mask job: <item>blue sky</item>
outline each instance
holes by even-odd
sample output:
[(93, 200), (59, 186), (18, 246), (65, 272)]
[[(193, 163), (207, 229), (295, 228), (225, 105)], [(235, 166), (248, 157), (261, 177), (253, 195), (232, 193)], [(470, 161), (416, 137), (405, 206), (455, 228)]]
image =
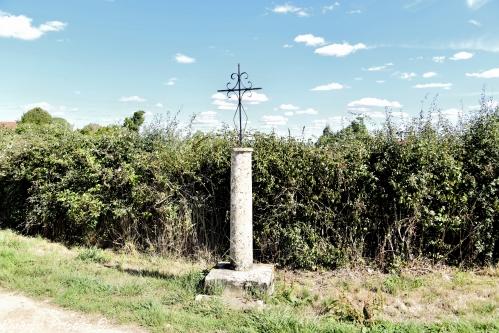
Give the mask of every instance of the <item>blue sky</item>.
[(105, 124), (121, 122), (124, 117), (139, 109), (147, 111), (148, 118), (180, 110), (179, 119), (185, 123), (196, 113), (195, 127), (208, 130), (232, 123), (234, 104), (215, 91), (223, 88), (239, 62), (255, 85), (265, 88), (246, 101), (251, 128), (297, 134), (305, 127), (306, 135), (318, 134), (327, 123), (334, 129), (342, 128), (354, 115), (363, 114), (373, 124), (381, 121), (386, 107), (390, 107), (395, 117), (406, 119), (419, 113), (423, 100), (426, 108), (435, 97), (444, 114), (453, 120), (460, 112), (465, 116), (476, 109), (483, 87), (491, 97), (499, 98), (499, 0), (454, 0), (248, 1), (57, 0), (0, 0), (0, 120), (16, 120), (28, 108), (39, 105), (79, 127), (91, 122)]

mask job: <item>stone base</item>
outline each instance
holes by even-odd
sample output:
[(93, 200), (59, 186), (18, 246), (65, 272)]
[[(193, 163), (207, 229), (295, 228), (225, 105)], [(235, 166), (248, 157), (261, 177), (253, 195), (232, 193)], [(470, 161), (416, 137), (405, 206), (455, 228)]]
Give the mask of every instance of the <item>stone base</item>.
[(221, 263), (215, 268), (211, 270), (205, 279), (205, 288), (216, 288), (220, 286), (233, 292), (239, 292), (248, 290), (251, 291), (257, 291), (269, 294), (272, 294), (274, 290), (274, 265), (264, 264), (254, 264), (251, 269), (243, 271), (238, 271), (231, 269), (229, 264), (225, 263)]

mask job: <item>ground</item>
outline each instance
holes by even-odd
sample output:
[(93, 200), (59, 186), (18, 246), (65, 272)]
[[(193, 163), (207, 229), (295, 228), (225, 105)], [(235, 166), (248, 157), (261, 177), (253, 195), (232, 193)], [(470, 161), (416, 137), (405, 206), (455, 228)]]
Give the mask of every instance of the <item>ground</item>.
[(0, 333), (8, 333), (19, 332), (28, 333), (134, 333), (146, 332), (138, 327), (129, 327), (113, 325), (107, 319), (94, 316), (84, 315), (71, 311), (61, 309), (53, 305), (46, 301), (37, 301), (15, 293), (0, 290)]
[[(115, 325), (124, 324), (152, 332), (381, 332), (499, 332), (499, 267), (468, 270), (419, 263), (388, 273), (383, 273), (368, 267), (312, 272), (277, 270), (276, 292), (270, 297), (249, 291), (242, 302), (227, 302), (219, 296), (224, 290), (203, 290), (203, 277), (211, 266), (209, 262), (128, 253), (121, 253), (84, 248), (70, 248), (38, 238), (22, 237), (10, 231), (0, 231), (0, 288), (9, 292), (8, 297), (0, 296), (5, 304), (16, 307), (9, 299), (15, 292), (15, 298), (30, 306), (43, 305), (40, 309), (49, 313), (34, 316), (26, 313), (31, 320), (41, 324), (53, 314), (64, 323), (65, 319), (85, 325), (102, 325), (102, 331), (122, 328)], [(250, 304), (261, 297), (266, 305), (246, 308), (240, 304)], [(208, 298), (195, 296), (207, 292), (213, 295)], [(102, 321), (106, 317), (113, 325)]]

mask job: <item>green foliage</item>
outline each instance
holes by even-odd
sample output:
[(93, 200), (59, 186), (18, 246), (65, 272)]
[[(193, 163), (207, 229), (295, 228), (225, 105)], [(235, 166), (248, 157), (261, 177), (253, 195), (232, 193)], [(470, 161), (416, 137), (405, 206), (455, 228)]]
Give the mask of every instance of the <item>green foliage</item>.
[(382, 290), (390, 294), (395, 295), (400, 291), (405, 291), (409, 290), (416, 289), (422, 286), (422, 280), (417, 278), (411, 278), (399, 275), (392, 274), (383, 282)]
[(71, 129), (71, 125), (68, 121), (63, 118), (57, 117), (53, 117), (51, 123), (57, 126), (59, 126), (67, 130), (69, 130)]
[(340, 144), (347, 141), (358, 140), (365, 140), (369, 138), (368, 130), (364, 122), (363, 118), (357, 118), (351, 122), (348, 126), (335, 133), (331, 131), (329, 125), (324, 129), (323, 134), (318, 140), (317, 145), (322, 146), (336, 144)]
[(37, 131), (42, 130), (38, 127), (53, 129), (56, 131), (69, 131), (72, 127), (66, 119), (58, 117), (52, 117), (48, 112), (43, 109), (39, 107), (36, 107), (23, 114), (23, 115), (16, 129), (16, 132), (23, 133), (29, 131)]
[[(370, 260), (387, 269), (418, 257), (454, 264), (483, 264), (497, 261), (499, 254), (499, 111), (485, 109), (482, 113), (459, 128), (454, 129), (422, 119), (409, 125), (402, 137), (398, 137), (388, 123), (384, 131), (369, 133), (361, 119), (337, 133), (326, 130), (317, 143), (259, 133), (253, 135), (254, 245), (256, 260), (276, 262), (287, 267), (316, 269), (322, 267), (336, 267), (352, 262)], [(229, 245), (230, 149), (237, 143), (235, 133), (225, 130), (210, 134), (182, 132), (174, 119), (162, 124), (154, 124), (137, 133), (144, 115), (140, 112), (125, 121), (125, 128), (113, 126), (72, 131), (52, 125), (33, 127), (17, 133), (0, 131), (0, 225), (66, 242), (107, 247), (135, 246), (139, 250), (190, 256), (201, 252), (223, 257)]]
[(144, 118), (145, 112), (143, 111), (138, 111), (134, 112), (133, 116), (129, 118), (125, 118), (124, 122), (123, 127), (128, 129), (132, 131), (138, 132), (145, 119)]
[(109, 261), (109, 258), (103, 250), (93, 247), (91, 248), (85, 248), (78, 254), (77, 259), (84, 261), (99, 263), (105, 263)]
[(22, 118), (21, 119), (21, 124), (33, 124), (37, 125), (50, 124), (52, 121), (52, 116), (46, 111), (39, 107), (36, 107), (32, 109), (23, 114)]
[(99, 124), (91, 123), (86, 125), (79, 131), (83, 134), (91, 134), (96, 132), (103, 127)]

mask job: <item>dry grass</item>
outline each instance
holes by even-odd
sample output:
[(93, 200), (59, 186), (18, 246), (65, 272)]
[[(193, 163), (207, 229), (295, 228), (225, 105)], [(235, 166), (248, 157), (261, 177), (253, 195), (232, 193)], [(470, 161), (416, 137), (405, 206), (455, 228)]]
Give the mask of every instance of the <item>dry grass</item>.
[(298, 299), (304, 292), (311, 301), (304, 311), (313, 311), (317, 314), (325, 313), (324, 304), (334, 302), (337, 308), (343, 307), (359, 318), (397, 322), (417, 321), (429, 323), (461, 319), (474, 320), (483, 320), (493, 317), (499, 318), (499, 266), (465, 271), (445, 266), (430, 267), (418, 265), (403, 268), (399, 273), (388, 274), (366, 268), (362, 269), (342, 269), (332, 272), (279, 271), (279, 279), (282, 289), (292, 289)]

